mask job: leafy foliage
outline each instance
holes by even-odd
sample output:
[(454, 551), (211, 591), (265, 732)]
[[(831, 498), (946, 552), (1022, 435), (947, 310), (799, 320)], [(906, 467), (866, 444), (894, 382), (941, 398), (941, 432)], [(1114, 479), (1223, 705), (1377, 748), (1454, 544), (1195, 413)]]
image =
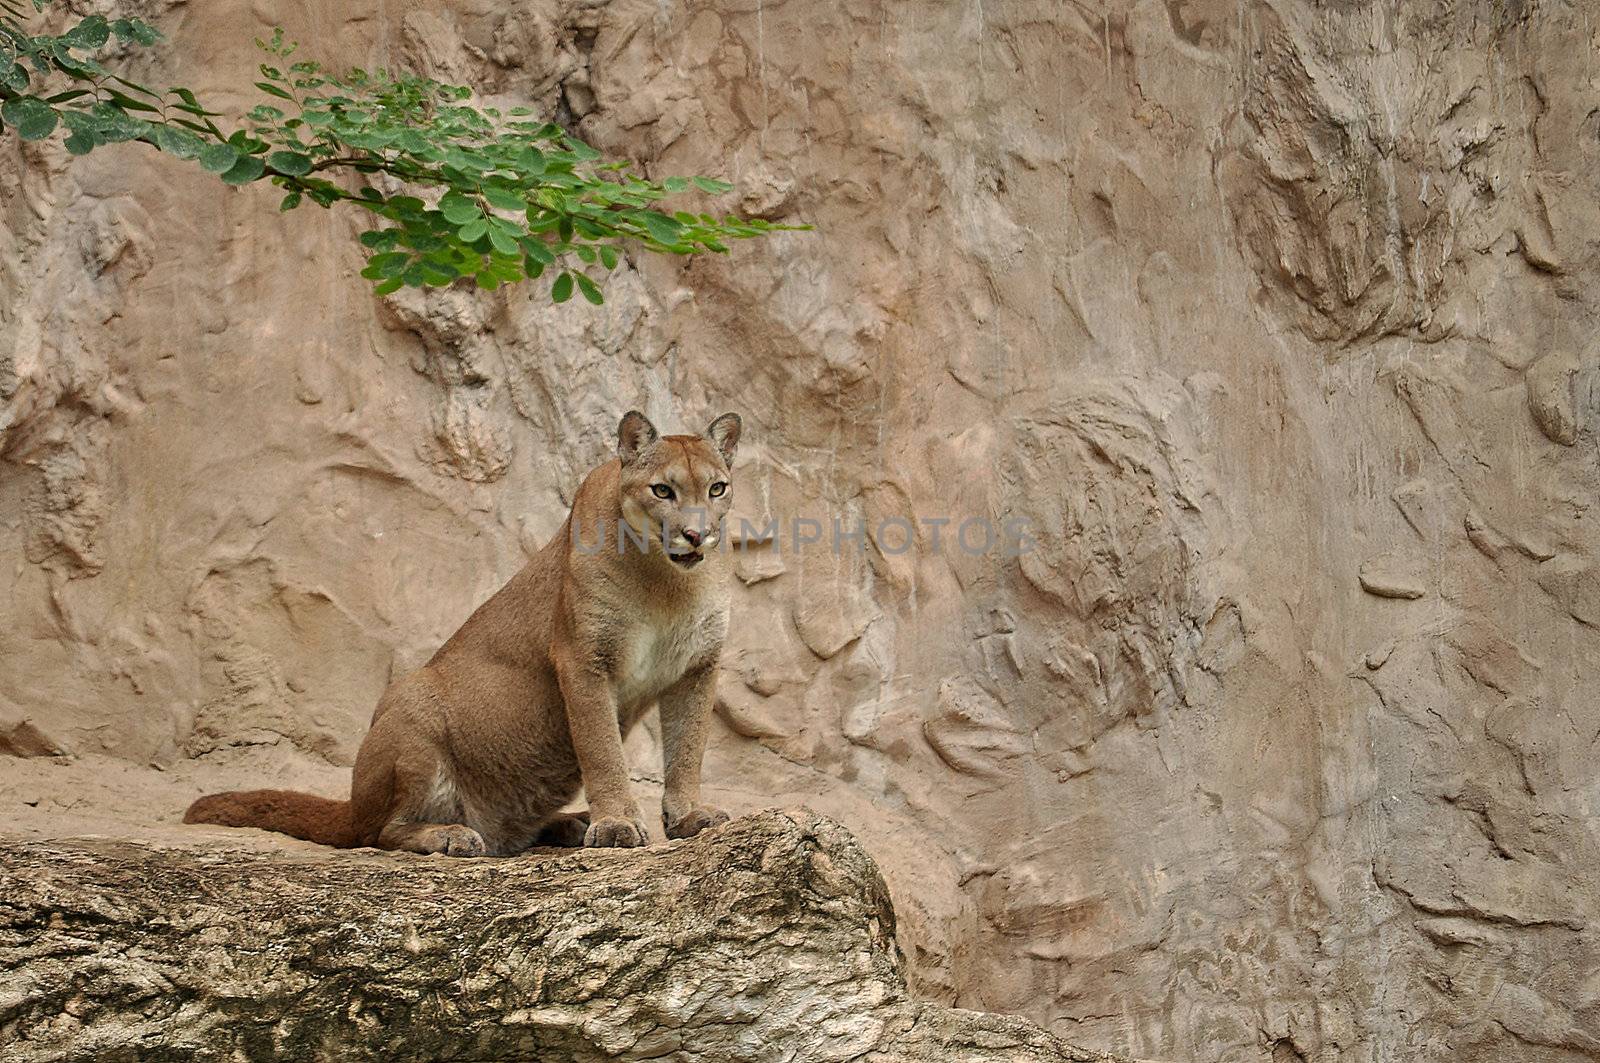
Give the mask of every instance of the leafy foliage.
[[(95, 55), (110, 45), (150, 46), (162, 37), (144, 21), (91, 15), (60, 36), (32, 36), (24, 30), (23, 0), (0, 0), (0, 132), (9, 127), (23, 140), (41, 140), (64, 128), (68, 151), (82, 155), (104, 144), (140, 140), (239, 186), (267, 179), (285, 190), (280, 209), (291, 210), (308, 200), (323, 207), (348, 202), (374, 215), (373, 227), (360, 234), (369, 256), (363, 273), (383, 295), (405, 286), (447, 285), (469, 276), (483, 289), (551, 274), (550, 298), (561, 304), (576, 292), (597, 306), (604, 298), (588, 269), (613, 270), (630, 241), (659, 254), (726, 253), (728, 241), (806, 227), (658, 208), (659, 200), (693, 189), (712, 196), (728, 192), (732, 186), (706, 177), (645, 179), (627, 162), (601, 162), (601, 154), (560, 127), (521, 109), (476, 108), (469, 89), (403, 73), (355, 70), (337, 76), (311, 61), (289, 62), (296, 48), (280, 32), (258, 44), (268, 55), (255, 86), (270, 99), (247, 112), (244, 127), (225, 133), (191, 90), (175, 86), (161, 93), (112, 73)], [(27, 0), (40, 11), (47, 0)]]

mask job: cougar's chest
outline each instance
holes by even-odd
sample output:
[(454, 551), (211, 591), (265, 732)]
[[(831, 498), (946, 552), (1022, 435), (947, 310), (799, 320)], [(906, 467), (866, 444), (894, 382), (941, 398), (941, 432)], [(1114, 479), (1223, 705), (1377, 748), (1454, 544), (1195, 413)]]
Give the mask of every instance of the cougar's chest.
[(653, 617), (634, 625), (628, 633), (620, 659), (617, 681), (619, 707), (624, 713), (645, 707), (715, 649), (726, 630), (726, 617), (714, 611)]

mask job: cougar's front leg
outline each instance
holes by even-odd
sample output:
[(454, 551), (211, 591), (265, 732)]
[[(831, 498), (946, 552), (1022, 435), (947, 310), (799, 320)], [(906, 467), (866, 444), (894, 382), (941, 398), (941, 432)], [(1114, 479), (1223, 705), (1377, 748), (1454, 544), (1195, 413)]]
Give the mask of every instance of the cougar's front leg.
[(582, 844), (592, 847), (635, 847), (648, 843), (648, 834), (641, 814), (633, 797), (622, 746), (617, 701), (610, 677), (574, 658), (557, 661), (557, 672), (573, 745), (579, 764), (591, 819)]
[(715, 661), (690, 671), (659, 698), (665, 773), (663, 804), (663, 821), (668, 838), (689, 838), (708, 828), (726, 823), (729, 817), (724, 811), (703, 806), (700, 799), (701, 766), (714, 695), (717, 671)]

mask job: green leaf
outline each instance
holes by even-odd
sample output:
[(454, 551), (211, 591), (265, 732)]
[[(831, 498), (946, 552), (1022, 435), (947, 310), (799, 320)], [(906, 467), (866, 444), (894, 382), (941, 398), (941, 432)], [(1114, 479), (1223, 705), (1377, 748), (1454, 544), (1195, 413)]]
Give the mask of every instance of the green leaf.
[(459, 226), (481, 219), (484, 213), (477, 204), (456, 192), (449, 192), (440, 201), (439, 208), (445, 218), (453, 224)]
[(731, 190), (733, 186), (724, 182), (701, 176), (697, 176), (691, 179), (695, 185), (703, 191), (715, 195), (723, 194)]
[(384, 296), (392, 293), (398, 290), (403, 286), (403, 281), (398, 277), (394, 277), (383, 281), (374, 287), (374, 294), (380, 296)]
[(603, 295), (593, 281), (582, 273), (575, 274), (577, 285), (586, 300), (595, 305), (600, 305), (604, 302)]
[[(74, 55), (69, 46), (63, 39), (40, 38), (39, 43), (48, 42), (48, 56), (49, 62), (41, 72), (47, 72), (51, 64), (61, 71), (81, 80), (88, 80), (109, 74), (103, 66), (91, 58)], [(37, 66), (44, 62), (45, 56), (44, 52), (36, 52), (29, 58)]]
[(429, 230), (409, 227), (403, 231), (399, 242), (420, 252), (431, 253), (452, 246), (459, 246), (459, 240), (452, 235), (450, 239), (441, 238)]
[(457, 235), (462, 242), (470, 244), (475, 242), (485, 235), (488, 230), (487, 220), (480, 216), (475, 220), (471, 221), (464, 225), (458, 230)]
[(541, 276), (545, 268), (545, 264), (538, 261), (531, 256), (525, 256), (524, 261), (524, 269), (528, 278), (532, 279), (536, 279)]
[(86, 154), (94, 148), (98, 143), (93, 134), (83, 131), (76, 131), (65, 139), (65, 147), (74, 155), (81, 155)]
[(269, 82), (256, 82), (254, 86), (271, 96), (282, 99), (294, 101), (292, 94), (277, 86)]
[(88, 49), (98, 49), (106, 43), (110, 35), (110, 29), (107, 19), (102, 15), (90, 15), (62, 36), (61, 40), (73, 47)]
[(100, 103), (91, 108), (91, 112), (97, 120), (96, 135), (105, 142), (116, 143), (140, 139), (150, 140), (153, 135), (154, 124), (127, 114), (110, 104)]
[(188, 130), (163, 124), (155, 126), (155, 140), (159, 149), (178, 158), (187, 160), (197, 158), (206, 147), (205, 141)]
[(154, 45), (162, 39), (162, 35), (152, 27), (140, 19), (130, 19), (132, 36), (137, 43), (146, 47)]
[(618, 253), (614, 247), (610, 245), (604, 245), (599, 250), (599, 254), (602, 262), (607, 270), (614, 270), (618, 262)]
[(135, 99), (116, 90), (107, 88), (103, 90), (112, 102), (124, 109), (149, 113), (159, 113), (159, 108), (149, 103)]
[(302, 193), (298, 191), (293, 191), (286, 195), (280, 202), (280, 212), (285, 212), (293, 209), (300, 205), (302, 198)]
[(407, 129), (402, 131), (396, 141), (396, 145), (403, 151), (414, 154), (421, 154), (429, 151), (432, 147), (431, 142), (417, 130)]
[(564, 303), (571, 297), (573, 288), (573, 275), (566, 271), (562, 271), (553, 284), (551, 291), (551, 297), (554, 303)]
[(511, 190), (493, 186), (483, 188), (483, 195), (491, 205), (499, 209), (523, 212), (527, 207), (527, 203), (522, 194)]
[(662, 183), (667, 191), (673, 193), (680, 193), (686, 191), (689, 186), (689, 181), (682, 177), (667, 177)]
[(19, 137), (26, 141), (40, 140), (50, 135), (58, 125), (58, 116), (53, 108), (42, 100), (32, 96), (23, 96), (6, 101), (0, 108), (0, 119), (16, 128)]
[(534, 260), (544, 265), (552, 264), (555, 260), (554, 254), (538, 239), (531, 237), (525, 237), (519, 243), (528, 256)]
[(490, 166), (482, 156), (458, 147), (450, 147), (445, 149), (445, 162), (450, 166), (465, 172), (480, 173), (490, 169)]
[(399, 251), (376, 254), (368, 260), (368, 268), (374, 270), (379, 276), (394, 276), (399, 274), (406, 268), (412, 257), (408, 252)]
[(519, 254), (519, 245), (514, 237), (508, 234), (498, 227), (488, 229), (491, 243), (496, 250), (503, 254), (514, 255)]
[(201, 167), (209, 172), (221, 174), (229, 170), (238, 162), (240, 154), (232, 145), (225, 143), (207, 145), (200, 153), (198, 157)]
[(216, 127), (208, 123), (204, 125), (180, 118), (169, 118), (168, 123), (188, 129), (199, 134), (211, 136), (220, 135)]
[(424, 260), (421, 264), (421, 270), (425, 284), (432, 286), (442, 286), (450, 284), (460, 276), (459, 272), (453, 267), (447, 264)]
[(280, 173), (292, 176), (302, 176), (310, 172), (313, 164), (309, 156), (296, 152), (281, 150), (270, 153), (266, 158), (266, 165)]
[(641, 211), (636, 214), (653, 239), (664, 245), (676, 244), (680, 240), (682, 225), (674, 219), (655, 211)]
[(594, 249), (586, 245), (577, 245), (574, 250), (578, 257), (586, 264), (593, 264), (597, 257)]
[(249, 155), (239, 157), (233, 166), (221, 174), (222, 181), (231, 185), (239, 185), (251, 182), (261, 177), (265, 171), (265, 165), (259, 157)]
[(128, 88), (152, 99), (159, 101), (162, 97), (157, 93), (146, 86), (137, 83), (116, 75), (111, 75), (111, 79)]
[(170, 95), (176, 95), (181, 102), (172, 106), (178, 109), (200, 117), (214, 116), (220, 113), (207, 110), (198, 104), (195, 94), (189, 88), (175, 87), (168, 90)]

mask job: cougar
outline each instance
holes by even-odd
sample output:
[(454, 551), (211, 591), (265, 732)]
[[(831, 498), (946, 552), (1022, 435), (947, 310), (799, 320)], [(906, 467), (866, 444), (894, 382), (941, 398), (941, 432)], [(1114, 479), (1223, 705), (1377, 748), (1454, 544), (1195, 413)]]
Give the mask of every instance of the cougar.
[[(741, 418), (729, 412), (715, 419), (702, 435), (661, 435), (643, 414), (631, 410), (620, 420), (616, 457), (585, 476), (562, 529), (509, 582), (481, 606), (423, 667), (393, 683), (381, 697), (354, 764), (350, 800), (340, 801), (282, 789), (229, 792), (200, 797), (187, 811), (184, 822), (258, 827), (337, 847), (366, 846), (456, 856), (507, 855), (538, 845), (632, 847), (648, 841), (646, 823), (633, 796), (621, 742), (653, 704), (658, 705), (666, 774), (661, 818), (668, 838), (685, 838), (727, 821), (726, 813), (701, 803), (701, 766), (720, 653), (728, 626), (730, 557), (719, 537), (731, 499), (730, 470), (741, 433)], [(582, 787), (589, 811), (561, 813)]]

